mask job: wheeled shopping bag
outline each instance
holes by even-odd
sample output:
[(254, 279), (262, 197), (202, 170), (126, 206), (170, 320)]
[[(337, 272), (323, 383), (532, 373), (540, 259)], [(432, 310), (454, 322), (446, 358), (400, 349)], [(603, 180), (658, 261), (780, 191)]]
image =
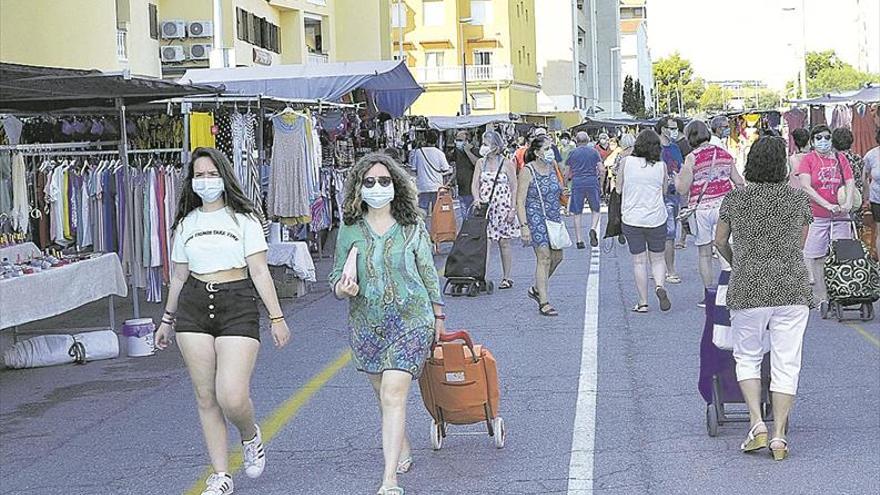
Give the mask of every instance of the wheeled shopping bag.
[(823, 271), (829, 304), (827, 313), (823, 317), (832, 316), (843, 322), (847, 311), (858, 312), (861, 321), (871, 321), (874, 317), (874, 302), (880, 299), (880, 264), (871, 259), (868, 247), (858, 239), (838, 239), (831, 242)]
[(443, 275), (447, 280), (443, 290), (445, 294), (455, 297), (466, 295), (470, 297), (477, 297), (482, 291), (493, 295), (495, 287), (493, 282), (486, 280), (486, 265), (488, 253), (487, 222), (487, 208), (475, 205), (465, 219), (446, 262)]
[(440, 245), (443, 243), (453, 242), (456, 240), (457, 230), (456, 219), (452, 194), (449, 188), (443, 187), (438, 190), (436, 202), (434, 203), (430, 226), (430, 235), (434, 245), (435, 252), (439, 252)]
[(474, 345), (468, 331), (459, 331), (441, 335), (440, 340), (433, 348), (419, 382), (422, 398), (426, 408), (432, 417), (432, 446), (435, 451), (440, 449), (447, 434), (448, 425), (469, 425), (485, 422), (489, 436), (493, 437), (496, 448), (503, 448), (506, 436), (506, 432), (503, 420), (499, 415), (500, 393), (496, 362), (490, 351), (481, 345)]
[[(700, 361), (699, 390), (706, 403), (706, 424), (708, 435), (713, 438), (718, 435), (719, 427), (727, 423), (749, 423), (749, 415), (736, 376), (736, 364), (732, 351), (721, 349), (712, 342), (716, 324), (730, 325), (729, 316), (726, 307), (716, 307), (716, 289), (705, 289), (706, 316), (701, 344)], [(769, 389), (770, 379), (770, 355), (766, 352), (761, 367), (762, 395), (762, 415), (765, 421), (772, 421), (772, 412)], [(729, 272), (724, 271), (718, 285), (726, 285)]]

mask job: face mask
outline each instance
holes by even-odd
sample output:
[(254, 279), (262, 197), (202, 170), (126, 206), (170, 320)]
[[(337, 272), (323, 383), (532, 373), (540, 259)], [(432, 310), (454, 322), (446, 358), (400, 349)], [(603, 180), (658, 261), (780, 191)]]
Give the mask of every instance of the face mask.
[(548, 163), (554, 162), (555, 158), (555, 154), (552, 149), (544, 152), (543, 157), (544, 161)]
[(568, 146), (570, 142), (570, 140), (566, 139), (562, 139), (561, 141), (564, 146)]
[(394, 199), (395, 196), (394, 183), (384, 187), (378, 184), (375, 185), (371, 188), (362, 187), (361, 194), (364, 201), (373, 209), (380, 209), (387, 205)]
[(677, 141), (679, 137), (679, 131), (677, 130), (670, 130), (669, 129), (668, 134), (669, 139), (673, 141)]
[(599, 144), (603, 147), (607, 147), (608, 145), (608, 140), (602, 139), (599, 142)]
[(721, 137), (722, 139), (726, 139), (730, 137), (731, 133), (731, 132), (730, 128), (723, 128), (721, 133)]
[(462, 150), (463, 149), (465, 145), (465, 141), (457, 140), (455, 142), (455, 147), (460, 150)]
[(832, 148), (832, 144), (831, 140), (814, 140), (814, 145), (815, 149), (821, 153), (826, 153), (830, 152)]
[(204, 203), (208, 203), (216, 201), (223, 193), (225, 189), (223, 178), (216, 177), (218, 178), (196, 178), (192, 180), (192, 187), (194, 192), (201, 198)]
[(492, 149), (490, 146), (483, 144), (485, 145), (482, 145), (479, 151), (481, 156), (485, 157), (492, 153)]

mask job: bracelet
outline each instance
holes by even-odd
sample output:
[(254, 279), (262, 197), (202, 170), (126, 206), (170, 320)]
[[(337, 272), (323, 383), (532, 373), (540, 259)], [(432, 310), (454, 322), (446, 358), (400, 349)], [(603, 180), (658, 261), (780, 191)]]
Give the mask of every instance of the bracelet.
[(164, 324), (166, 324), (170, 326), (174, 326), (176, 322), (177, 321), (172, 320), (170, 321), (163, 318), (161, 321)]
[(176, 314), (175, 312), (171, 312), (166, 310), (165, 312), (165, 316), (166, 315), (172, 318), (172, 319), (176, 319)]
[(269, 317), (270, 322), (272, 322), (272, 323), (285, 320), (285, 316), (281, 315), (283, 316), (273, 317)]
[(440, 314), (442, 315), (438, 315), (434, 314), (436, 320), (438, 320), (445, 321), (447, 317), (445, 316), (447, 315)]

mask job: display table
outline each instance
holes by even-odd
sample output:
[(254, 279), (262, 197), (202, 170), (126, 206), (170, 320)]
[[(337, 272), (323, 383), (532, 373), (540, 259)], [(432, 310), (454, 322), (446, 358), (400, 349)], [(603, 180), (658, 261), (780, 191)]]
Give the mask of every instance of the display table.
[[(121, 264), (117, 255), (110, 253), (94, 258), (20, 277), (0, 280), (0, 329), (14, 327), (30, 322), (55, 316), (108, 296), (127, 296), (127, 287)], [(111, 313), (113, 308), (111, 299)]]
[(297, 278), (310, 282), (316, 282), (316, 270), (307, 243), (303, 242), (282, 242), (268, 244), (267, 260), (269, 265), (278, 266), (285, 266), (289, 268)]
[(17, 262), (19, 258), (23, 261), (27, 261), (29, 258), (38, 257), (42, 254), (39, 248), (33, 242), (27, 242), (19, 244), (0, 248), (0, 261), (7, 259), (11, 262)]
[(302, 297), (310, 291), (310, 284), (316, 281), (316, 270), (306, 242), (281, 242), (279, 243), (270, 243), (267, 255), (267, 259), (278, 296), (280, 299)]

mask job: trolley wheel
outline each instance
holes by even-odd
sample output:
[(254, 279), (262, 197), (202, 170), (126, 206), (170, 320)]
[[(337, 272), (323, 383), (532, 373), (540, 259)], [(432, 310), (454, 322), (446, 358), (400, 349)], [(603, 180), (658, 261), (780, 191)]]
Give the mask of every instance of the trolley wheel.
[(711, 437), (716, 437), (718, 434), (718, 426), (719, 428), (718, 415), (717, 410), (714, 404), (708, 404), (706, 410), (706, 423), (708, 435)]
[(842, 322), (844, 319), (844, 307), (842, 304), (838, 303), (833, 303), (834, 305), (834, 311), (835, 311), (838, 322)]
[(467, 296), (470, 297), (475, 297), (479, 296), (480, 288), (478, 283), (472, 283), (468, 285), (467, 292)]
[(506, 438), (506, 430), (503, 419), (501, 417), (497, 417), (492, 421), (493, 425), (494, 435), (493, 435), (495, 447), (498, 449), (502, 449), (504, 446)]
[(863, 303), (860, 310), (860, 319), (863, 321), (869, 321), (873, 320), (874, 316), (874, 309), (872, 303)]
[(443, 440), (443, 429), (442, 425), (437, 423), (436, 420), (432, 420), (432, 428), (431, 432), (432, 450), (439, 450), (442, 448)]
[(825, 301), (824, 301), (820, 303), (820, 317), (823, 319), (827, 319), (829, 315), (829, 306), (830, 306), (829, 302)]
[(485, 287), (486, 287), (486, 291), (488, 295), (493, 295), (495, 291), (495, 285), (493, 281), (487, 281)]

